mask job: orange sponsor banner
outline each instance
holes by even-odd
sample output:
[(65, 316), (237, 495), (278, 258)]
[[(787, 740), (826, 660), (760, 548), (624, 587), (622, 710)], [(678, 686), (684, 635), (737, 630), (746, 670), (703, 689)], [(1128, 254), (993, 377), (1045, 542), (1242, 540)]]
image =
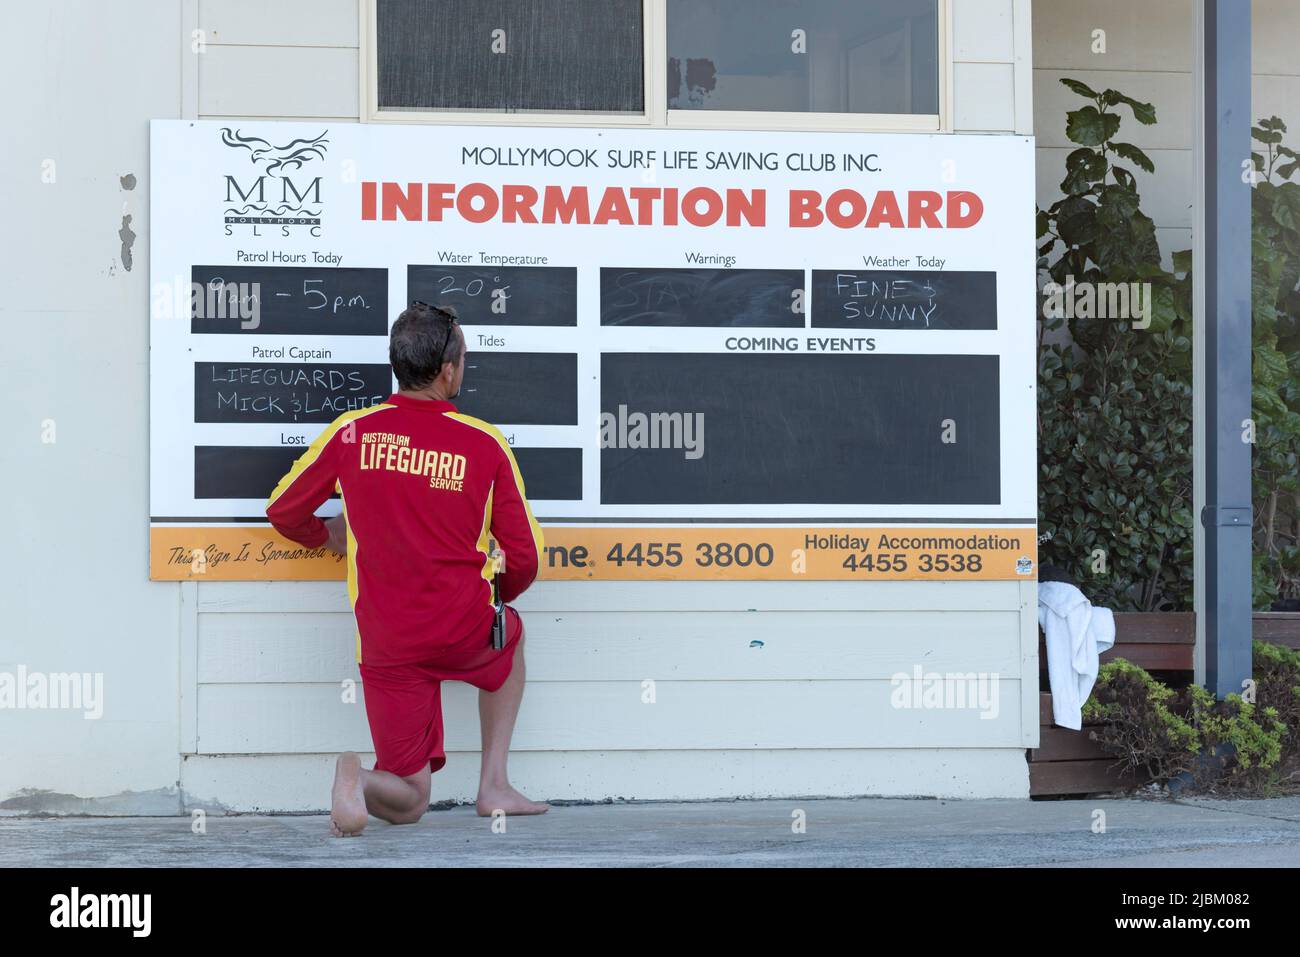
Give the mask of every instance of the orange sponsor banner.
[[(546, 525), (543, 580), (864, 580), (1032, 580), (1038, 571), (1035, 527), (734, 527), (686, 526), (638, 528)], [(330, 580), (346, 578), (346, 561), (326, 548), (306, 549), (282, 538), (268, 526), (152, 526), (149, 576), (155, 580)]]
[(347, 560), (327, 548), (307, 549), (285, 539), (268, 525), (175, 526), (155, 525), (150, 528), (150, 579), (155, 580), (197, 580), (220, 581), (277, 580), (344, 580), (347, 576)]

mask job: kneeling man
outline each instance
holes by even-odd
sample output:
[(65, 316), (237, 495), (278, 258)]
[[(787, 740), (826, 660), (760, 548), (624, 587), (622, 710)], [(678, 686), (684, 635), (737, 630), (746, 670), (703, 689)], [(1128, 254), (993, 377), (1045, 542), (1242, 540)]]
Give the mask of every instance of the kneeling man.
[[(465, 339), (452, 312), (416, 301), (399, 316), (390, 333), (390, 359), (400, 390), (383, 403), (340, 415), (296, 462), (271, 495), (266, 514), (280, 534), (311, 549), (327, 544), (348, 559), (348, 590), (357, 625), (356, 651), (376, 757), (374, 770), (363, 769), (355, 752), (338, 757), (332, 796), (331, 830), (337, 837), (361, 834), (370, 814), (393, 823), (414, 823), (429, 809), (430, 775), (446, 764), (440, 682), (459, 679), (478, 687), (483, 756), (476, 805), (479, 815), (543, 813), (549, 806), (529, 800), (511, 786), (506, 772), (509, 745), (524, 687), (523, 623), (516, 610), (506, 605), (504, 648), (493, 648), (494, 578), (499, 582), (499, 602), (510, 602), (533, 583), (541, 562), (543, 537), (528, 505), (520, 472), (504, 436), (493, 425), (458, 412), (451, 400), (459, 394), (465, 370)], [(325, 523), (313, 513), (336, 490), (341, 496), (344, 514)], [(504, 570), (494, 576), (492, 541), (504, 560)]]

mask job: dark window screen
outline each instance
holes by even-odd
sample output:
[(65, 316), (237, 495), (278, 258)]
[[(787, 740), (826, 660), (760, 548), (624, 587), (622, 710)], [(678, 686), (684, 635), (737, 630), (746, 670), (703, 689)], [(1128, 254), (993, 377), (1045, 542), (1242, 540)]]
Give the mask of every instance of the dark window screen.
[(670, 0), (667, 4), (668, 108), (686, 110), (907, 114), (937, 115), (939, 111), (938, 0)]
[(642, 0), (379, 0), (377, 7), (378, 98), (381, 110), (516, 111), (630, 113), (645, 112)]

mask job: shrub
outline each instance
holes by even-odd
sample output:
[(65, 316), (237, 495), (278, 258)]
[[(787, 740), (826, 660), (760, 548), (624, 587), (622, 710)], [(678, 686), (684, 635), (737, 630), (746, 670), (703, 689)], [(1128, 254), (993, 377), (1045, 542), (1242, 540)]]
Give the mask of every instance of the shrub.
[(1092, 734), (1106, 752), (1115, 756), (1124, 776), (1143, 771), (1155, 781), (1164, 784), (1181, 777), (1190, 790), (1269, 794), (1300, 779), (1300, 652), (1258, 641), (1253, 645), (1254, 702), (1232, 693), (1219, 702), (1207, 689), (1194, 685), (1179, 694), (1152, 677), (1147, 671), (1121, 658), (1104, 664), (1083, 713), (1086, 720), (1103, 722)]
[(1202, 687), (1194, 685), (1188, 688), (1190, 721), (1197, 733), (1201, 747), (1201, 759), (1192, 770), (1193, 785), (1197, 790), (1218, 789), (1233, 791), (1245, 789), (1263, 793), (1271, 793), (1276, 783), (1276, 768), (1281, 758), (1281, 738), (1287, 727), (1280, 722), (1275, 708), (1259, 707), (1246, 701), (1238, 694), (1230, 694), (1218, 702), (1212, 693)]
[(1283, 757), (1279, 771), (1283, 778), (1300, 777), (1300, 652), (1267, 642), (1255, 641), (1253, 645), (1253, 669), (1256, 703), (1260, 708), (1272, 708), (1286, 729), (1282, 738)]
[(1254, 442), (1252, 448), (1254, 518), (1254, 607), (1267, 608), (1277, 597), (1300, 597), (1300, 291), (1300, 184), (1289, 181), (1300, 168), (1300, 156), (1281, 144), (1288, 127), (1277, 116), (1261, 120), (1251, 131), (1261, 151), (1253, 154), (1256, 181), (1252, 196), (1252, 341)]
[[(1150, 328), (1135, 331), (1130, 320), (1052, 317), (1046, 308), (1039, 312), (1039, 522), (1048, 537), (1040, 549), (1040, 562), (1061, 567), (1096, 604), (1119, 610), (1183, 610), (1190, 607), (1192, 528), (1190, 285), (1162, 267), (1153, 221), (1143, 213), (1131, 165), (1153, 173), (1155, 164), (1138, 147), (1116, 140), (1123, 121), (1116, 109), (1125, 105), (1141, 124), (1156, 123), (1156, 109), (1113, 90), (1098, 93), (1070, 78), (1061, 82), (1092, 103), (1068, 114), (1067, 136), (1080, 147), (1067, 157), (1062, 199), (1038, 214), (1040, 268), (1053, 283), (1151, 283)], [(1044, 342), (1068, 322), (1069, 342)]]
[(1168, 706), (1175, 692), (1156, 680), (1145, 670), (1123, 659), (1115, 659), (1102, 667), (1092, 693), (1083, 710), (1085, 720), (1103, 722), (1103, 726), (1091, 733), (1107, 752), (1118, 757), (1122, 774), (1134, 775), (1141, 770), (1157, 781), (1164, 782), (1195, 767), (1199, 748), (1199, 738), (1195, 728)]

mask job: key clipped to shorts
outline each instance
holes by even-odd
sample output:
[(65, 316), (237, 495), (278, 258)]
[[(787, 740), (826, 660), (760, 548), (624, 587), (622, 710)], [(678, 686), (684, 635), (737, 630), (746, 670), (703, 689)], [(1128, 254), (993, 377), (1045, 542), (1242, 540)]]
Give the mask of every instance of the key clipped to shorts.
[(505, 605), (500, 596), (499, 576), (504, 571), (505, 565), (504, 555), (495, 545), (488, 558), (492, 565), (493, 575), (492, 593), (494, 610), (494, 617), (491, 636), (491, 647), (495, 650), (502, 650), (506, 643), (506, 626)]

